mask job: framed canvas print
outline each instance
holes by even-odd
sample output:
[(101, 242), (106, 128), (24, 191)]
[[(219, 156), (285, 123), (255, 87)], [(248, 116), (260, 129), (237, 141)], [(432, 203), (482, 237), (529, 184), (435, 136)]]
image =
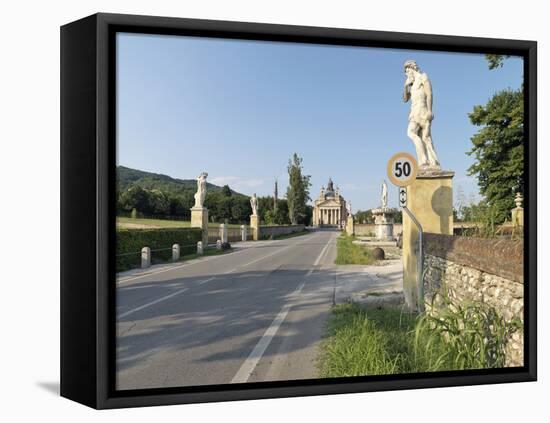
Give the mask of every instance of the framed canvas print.
[(536, 42), (108, 14), (97, 14), (61, 27), (61, 395), (92, 407), (106, 408), (525, 381), (536, 380)]

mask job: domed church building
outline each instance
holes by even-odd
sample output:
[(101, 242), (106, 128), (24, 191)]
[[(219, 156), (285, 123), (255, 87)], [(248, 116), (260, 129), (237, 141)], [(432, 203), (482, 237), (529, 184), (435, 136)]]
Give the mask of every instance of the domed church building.
[(330, 177), (326, 188), (322, 186), (319, 196), (314, 202), (313, 217), (313, 225), (323, 227), (335, 227), (344, 228), (347, 217), (347, 210), (345, 198), (340, 193), (339, 188), (334, 189), (334, 185), (332, 180)]

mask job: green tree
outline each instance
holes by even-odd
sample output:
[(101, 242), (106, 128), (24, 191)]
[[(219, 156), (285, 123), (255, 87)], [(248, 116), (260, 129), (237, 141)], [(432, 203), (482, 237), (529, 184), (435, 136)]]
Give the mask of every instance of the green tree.
[(469, 115), (470, 121), (481, 128), (471, 139), (473, 147), (467, 154), (475, 156), (475, 162), (468, 170), (469, 175), (476, 175), (481, 194), (486, 198), (488, 208), (493, 209), (497, 224), (503, 222), (507, 217), (514, 204), (515, 191), (523, 192), (524, 184), (524, 123), (523, 90), (507, 90), (496, 93), (485, 106), (477, 105)]
[(149, 190), (149, 213), (156, 215), (168, 215), (170, 212), (170, 202), (168, 197), (161, 190), (157, 189)]
[(232, 192), (230, 188), (228, 185), (224, 185), (221, 190), (223, 196), (227, 197), (231, 197), (232, 193)]
[(148, 213), (150, 208), (149, 203), (149, 195), (148, 191), (136, 185), (137, 186), (133, 186), (126, 191), (121, 194), (121, 199), (120, 201), (124, 210), (130, 210), (135, 209), (139, 212), (144, 213)]
[(288, 205), (288, 212), (291, 224), (303, 223), (307, 215), (306, 204), (310, 200), (309, 193), (309, 189), (311, 185), (309, 175), (303, 175), (302, 159), (295, 153), (289, 161), (287, 169), (289, 176), (289, 183), (286, 194)]
[(356, 213), (354, 213), (355, 218), (355, 222), (359, 224), (364, 224), (362, 223), (370, 224), (374, 223), (374, 218), (372, 214), (372, 211), (370, 209), (365, 211), (359, 210), (358, 209)]

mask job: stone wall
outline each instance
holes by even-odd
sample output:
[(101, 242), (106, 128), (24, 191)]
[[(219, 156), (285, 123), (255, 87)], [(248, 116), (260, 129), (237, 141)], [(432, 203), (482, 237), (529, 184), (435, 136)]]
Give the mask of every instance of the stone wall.
[[(357, 222), (354, 226), (354, 230), (355, 236), (375, 236), (376, 232), (376, 224), (357, 224)], [(394, 236), (403, 231), (402, 230), (402, 224), (396, 223), (393, 227), (393, 232)]]
[[(523, 248), (523, 241), (514, 241), (506, 239), (486, 239), (434, 234), (427, 233), (424, 238), (425, 266), (424, 284), (425, 296), (429, 299), (434, 291), (444, 286), (452, 298), (482, 301), (494, 307), (507, 322), (517, 317), (523, 322), (524, 303)], [(512, 337), (506, 348), (506, 366), (523, 366), (523, 331), (517, 331)]]
[(298, 225), (291, 225), (269, 226), (260, 226), (260, 237), (263, 238), (267, 237), (274, 236), (296, 232), (305, 231), (305, 225), (300, 224)]

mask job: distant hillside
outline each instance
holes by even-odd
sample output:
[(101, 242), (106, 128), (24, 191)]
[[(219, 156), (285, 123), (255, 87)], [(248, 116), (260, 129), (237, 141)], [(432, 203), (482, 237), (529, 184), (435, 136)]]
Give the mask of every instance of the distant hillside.
[[(195, 179), (177, 179), (166, 175), (147, 172), (122, 166), (117, 166), (117, 179), (120, 191), (124, 191), (131, 187), (136, 185), (148, 190), (157, 189), (175, 195), (183, 195), (196, 191), (197, 183)], [(218, 192), (222, 190), (222, 187), (212, 184), (207, 182), (207, 191)], [(231, 190), (233, 194), (244, 195), (233, 190)]]

